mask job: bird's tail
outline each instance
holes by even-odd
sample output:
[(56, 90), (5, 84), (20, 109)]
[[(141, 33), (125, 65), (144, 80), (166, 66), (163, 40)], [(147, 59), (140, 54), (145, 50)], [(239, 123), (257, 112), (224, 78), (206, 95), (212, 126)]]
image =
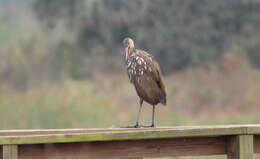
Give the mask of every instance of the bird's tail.
[(168, 104), (167, 103), (167, 99), (165, 98), (164, 98), (160, 100), (160, 103), (164, 105)]

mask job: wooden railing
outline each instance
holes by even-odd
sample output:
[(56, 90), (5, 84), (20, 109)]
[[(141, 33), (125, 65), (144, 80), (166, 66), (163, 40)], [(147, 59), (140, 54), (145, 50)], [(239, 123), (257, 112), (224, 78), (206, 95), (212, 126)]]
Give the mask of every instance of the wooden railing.
[(93, 159), (100, 158), (140, 159), (146, 157), (186, 156), (209, 155), (226, 155), (228, 159), (253, 159), (254, 153), (260, 153), (260, 125), (233, 125), (231, 126), (202, 126), (180, 127), (155, 128), (139, 129), (81, 129), (49, 130), (18, 130), (0, 131), (0, 158), (7, 159), (53, 159), (59, 159), (63, 158), (70, 159), (84, 159), (89, 158)]

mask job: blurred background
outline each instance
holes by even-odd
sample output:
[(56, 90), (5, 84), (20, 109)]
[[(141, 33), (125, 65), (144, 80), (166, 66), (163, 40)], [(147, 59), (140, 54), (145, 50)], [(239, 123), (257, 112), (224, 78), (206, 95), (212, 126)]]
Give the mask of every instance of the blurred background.
[[(260, 110), (260, 0), (254, 0), (184, 0), (83, 0), (0, 0), (0, 129), (57, 128), (83, 128), (116, 127), (134, 124), (138, 109), (138, 98), (133, 87), (128, 80), (125, 69), (122, 54), (122, 40), (128, 36), (134, 39), (137, 47), (145, 50), (154, 55), (161, 65), (168, 94), (168, 106), (157, 106), (156, 125), (162, 126), (225, 124), (260, 124), (259, 116)], [(151, 120), (151, 107), (145, 104), (142, 116), (142, 123), (149, 124)]]

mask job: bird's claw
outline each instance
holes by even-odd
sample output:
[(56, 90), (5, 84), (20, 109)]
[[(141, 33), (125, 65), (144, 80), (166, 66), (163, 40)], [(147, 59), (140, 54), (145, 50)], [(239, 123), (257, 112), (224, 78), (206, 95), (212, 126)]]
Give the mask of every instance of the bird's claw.
[(137, 123), (135, 125), (122, 127), (120, 128), (155, 128), (155, 125), (154, 124), (148, 125), (141, 125)]
[(155, 128), (155, 125), (153, 124), (151, 125), (140, 125), (141, 128)]
[(140, 126), (139, 123), (134, 124), (136, 125), (126, 126), (120, 127), (123, 128), (141, 128), (141, 124)]

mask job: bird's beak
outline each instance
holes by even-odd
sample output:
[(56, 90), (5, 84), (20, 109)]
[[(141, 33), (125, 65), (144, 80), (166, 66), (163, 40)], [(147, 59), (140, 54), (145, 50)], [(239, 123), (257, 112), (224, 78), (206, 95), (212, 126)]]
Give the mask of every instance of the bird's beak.
[(125, 47), (125, 60), (129, 59), (128, 58), (128, 49), (129, 51), (128, 47)]

